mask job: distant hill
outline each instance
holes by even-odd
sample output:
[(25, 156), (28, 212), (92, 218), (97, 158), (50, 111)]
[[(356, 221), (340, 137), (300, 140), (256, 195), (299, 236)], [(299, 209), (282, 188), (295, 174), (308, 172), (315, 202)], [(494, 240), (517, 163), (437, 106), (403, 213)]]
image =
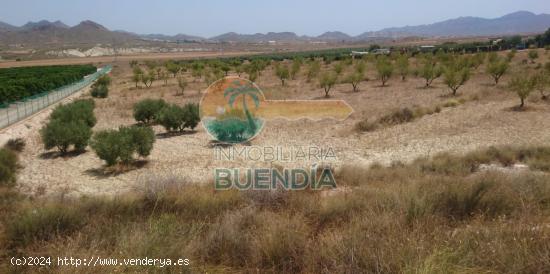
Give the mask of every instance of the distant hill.
[(42, 20), (38, 22), (29, 22), (19, 28), (22, 30), (40, 30), (54, 28), (65, 29), (69, 28), (69, 26), (60, 21), (50, 22), (46, 20)]
[(15, 31), (19, 28), (18, 27), (11, 25), (7, 23), (1, 22), (0, 20), (0, 32), (9, 31)]
[(354, 39), (353, 37), (345, 33), (338, 31), (332, 31), (330, 32), (326, 32), (316, 37), (315, 38), (319, 40), (341, 41), (349, 41)]
[(30, 22), (20, 27), (15, 27), (4, 23), (0, 23), (0, 29), (5, 30), (0, 32), (0, 43), (9, 44), (31, 44), (35, 45), (62, 44), (73, 44), (124, 43), (139, 40), (138, 36), (127, 33), (117, 32), (111, 31), (99, 24), (95, 22), (87, 20), (82, 22), (72, 28), (60, 21), (50, 22), (46, 20), (36, 22)]
[(316, 37), (306, 36), (299, 36), (293, 32), (274, 32), (250, 34), (242, 34), (231, 32), (208, 38), (183, 34), (172, 35), (156, 34), (138, 34), (120, 30), (112, 31), (94, 21), (83, 21), (76, 26), (70, 27), (60, 21), (51, 22), (46, 20), (35, 22), (30, 22), (22, 26), (14, 26), (0, 21), (0, 44), (29, 44), (34, 45), (102, 44), (121, 43), (130, 44), (142, 41), (189, 41), (202, 42), (207, 41), (211, 42), (266, 43), (270, 41), (282, 42), (313, 41), (339, 42), (346, 41), (371, 41), (377, 39), (387, 39), (405, 37), (457, 37), (506, 35), (536, 33), (541, 33), (550, 28), (550, 14), (536, 14), (526, 11), (520, 11), (497, 18), (489, 19), (474, 17), (461, 17), (431, 24), (425, 25), (398, 27), (388, 28), (376, 31), (368, 31), (354, 37), (339, 31), (326, 32)]
[(366, 32), (354, 38), (363, 39), (371, 37), (398, 37), (411, 36), (434, 37), (438, 36), (449, 37), (483, 36), (504, 35), (508, 35), (526, 33), (536, 33), (543, 32), (550, 27), (550, 15), (546, 14), (541, 14), (537, 15), (531, 12), (524, 11), (520, 11), (497, 18), (489, 19), (474, 17), (462, 17), (448, 20), (427, 25), (411, 26), (392, 28), (388, 28), (377, 31)]

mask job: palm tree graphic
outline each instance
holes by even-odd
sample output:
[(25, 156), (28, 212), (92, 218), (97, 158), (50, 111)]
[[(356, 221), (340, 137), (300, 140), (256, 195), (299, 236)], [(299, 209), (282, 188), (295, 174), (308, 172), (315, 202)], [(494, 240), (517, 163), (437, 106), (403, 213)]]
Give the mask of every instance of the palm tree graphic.
[(254, 121), (253, 117), (248, 108), (246, 101), (247, 96), (252, 98), (256, 108), (260, 107), (259, 106), (259, 95), (261, 94), (259, 90), (253, 86), (249, 84), (242, 84), (239, 80), (235, 80), (229, 88), (224, 91), (224, 98), (229, 96), (228, 103), (231, 108), (235, 103), (236, 99), (240, 96), (242, 96), (242, 105), (248, 121), (251, 133), (255, 133), (256, 129), (256, 125)]

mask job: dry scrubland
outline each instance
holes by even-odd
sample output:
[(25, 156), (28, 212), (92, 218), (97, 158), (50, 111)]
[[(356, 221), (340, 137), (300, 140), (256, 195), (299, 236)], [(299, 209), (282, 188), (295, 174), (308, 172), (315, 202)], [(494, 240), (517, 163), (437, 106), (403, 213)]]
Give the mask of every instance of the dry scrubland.
[[(351, 273), (370, 272), (445, 273), (529, 273), (550, 271), (549, 169), (550, 153), (550, 104), (533, 91), (523, 111), (516, 111), (520, 99), (506, 88), (511, 76), (529, 70), (535, 72), (537, 65), (527, 61), (527, 52), (518, 52), (509, 70), (496, 87), (481, 65), (454, 97), (439, 77), (430, 88), (424, 88), (424, 80), (410, 75), (404, 82), (394, 75), (384, 88), (377, 79), (374, 63), (368, 63), (367, 75), (370, 80), (361, 82), (356, 93), (350, 84), (336, 84), (330, 91), (331, 99), (344, 99), (356, 110), (346, 122), (269, 120), (264, 130), (250, 145), (333, 147), (338, 158), (334, 165), (339, 188), (335, 191), (269, 192), (214, 191), (210, 182), (214, 166), (246, 167), (271, 164), (236, 161), (232, 163), (214, 160), (212, 143), (202, 127), (184, 134), (166, 135), (161, 127), (155, 126), (157, 138), (152, 154), (138, 166), (112, 172), (90, 151), (76, 155), (60, 156), (53, 152), (45, 152), (37, 131), (27, 136), (25, 150), (20, 154), (21, 166), (16, 189), (2, 190), (0, 238), (4, 259), (11, 255), (59, 255), (117, 257), (186, 257), (191, 259), (192, 272), (260, 272)], [(136, 88), (131, 79), (132, 70), (125, 61), (114, 65), (110, 97), (96, 100), (97, 130), (135, 124), (132, 114), (132, 105), (145, 98), (161, 98), (174, 103), (198, 102), (207, 84), (186, 73), (189, 84), (183, 95), (177, 95), (177, 81), (171, 77), (166, 86), (156, 80), (150, 88)], [(270, 65), (255, 81), (269, 99), (323, 99), (324, 92), (316, 80), (307, 83), (304, 68), (296, 80), (288, 80), (283, 87)], [(381, 124), (365, 133), (356, 129), (361, 121), (382, 121), (404, 107), (411, 109), (416, 119), (406, 123), (391, 125)], [(546, 63), (550, 55), (541, 50), (536, 63)], [(146, 271), (150, 268), (121, 268), (120, 271)], [(334, 63), (322, 66), (321, 71), (332, 70)], [(93, 271), (113, 271), (112, 267)], [(277, 166), (290, 166), (285, 163), (273, 163)], [(76, 269), (61, 269), (71, 273)], [(306, 166), (306, 162), (292, 165)]]
[[(375, 65), (370, 61), (366, 74), (370, 80), (359, 83), (359, 92), (353, 92), (351, 84), (336, 84), (330, 92), (331, 99), (343, 99), (356, 110), (345, 122), (326, 120), (316, 122), (304, 119), (296, 121), (276, 120), (268, 121), (262, 133), (252, 141), (250, 145), (271, 146), (332, 147), (338, 159), (334, 165), (339, 168), (345, 163), (353, 163), (364, 166), (374, 163), (388, 164), (394, 161), (411, 161), (418, 157), (434, 155), (445, 151), (461, 153), (494, 145), (545, 145), (550, 141), (550, 109), (547, 101), (541, 100), (537, 92), (533, 92), (527, 104), (527, 110), (519, 112), (511, 109), (520, 103), (516, 95), (506, 89), (506, 83), (513, 74), (528, 69), (534, 70), (535, 64), (522, 64), (522, 60), (527, 59), (526, 52), (519, 52), (514, 59), (510, 70), (496, 87), (481, 65), (468, 83), (459, 89), (456, 97), (450, 96), (450, 91), (442, 82), (442, 78), (436, 79), (430, 88), (424, 88), (424, 79), (410, 75), (404, 82), (397, 76), (392, 77), (386, 87), (382, 87), (376, 77)], [(231, 162), (215, 160), (210, 138), (202, 127), (198, 126), (194, 132), (180, 136), (165, 136), (163, 127), (155, 126), (158, 136), (151, 155), (144, 167), (113, 176), (104, 170), (102, 161), (88, 148), (88, 152), (61, 158), (53, 151), (45, 152), (37, 130), (26, 138), (28, 148), (22, 153), (21, 162), (24, 167), (19, 177), (19, 184), (23, 192), (33, 194), (67, 195), (72, 196), (123, 193), (141, 186), (143, 181), (156, 176), (171, 176), (196, 182), (208, 182), (212, 175), (212, 167), (221, 166), (235, 167), (269, 165), (265, 163), (235, 161)], [(96, 100), (95, 114), (98, 122), (93, 131), (137, 123), (132, 116), (132, 105), (145, 98), (162, 98), (167, 101), (181, 105), (187, 102), (198, 102), (207, 86), (204, 79), (197, 80), (186, 72), (188, 84), (183, 96), (178, 95), (177, 79), (170, 78), (167, 86), (163, 86), (163, 81), (155, 81), (151, 88), (136, 88), (131, 79), (133, 71), (125, 61), (114, 65), (109, 98)], [(288, 80), (283, 88), (270, 65), (256, 81), (268, 99), (308, 99), (323, 100), (324, 92), (315, 79), (308, 83), (306, 79), (305, 64), (296, 80)], [(357, 123), (367, 118), (372, 121), (403, 108), (433, 108), (450, 103), (458, 103), (456, 107), (443, 107), (440, 113), (424, 116), (411, 122), (360, 133), (355, 128)], [(549, 57), (541, 52), (538, 62), (545, 62)], [(334, 63), (323, 66), (322, 70), (330, 70)], [(306, 166), (309, 162), (291, 164)], [(274, 164), (288, 166), (287, 162)]]

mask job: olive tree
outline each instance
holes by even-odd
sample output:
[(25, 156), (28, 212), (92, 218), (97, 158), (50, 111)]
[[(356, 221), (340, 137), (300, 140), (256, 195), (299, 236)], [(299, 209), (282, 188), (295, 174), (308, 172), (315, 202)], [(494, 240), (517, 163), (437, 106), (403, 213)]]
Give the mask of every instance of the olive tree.
[(394, 70), (392, 63), (384, 56), (380, 56), (377, 61), (376, 66), (377, 71), (378, 75), (379, 78), (382, 83), (382, 86), (385, 86), (387, 82), (391, 77), (393, 73), (393, 68)]
[(98, 157), (106, 162), (107, 166), (112, 166), (118, 163), (127, 164), (131, 163), (134, 159), (134, 155), (136, 154), (141, 157), (147, 157), (150, 153), (153, 147), (153, 143), (155, 142), (155, 135), (153, 129), (149, 127), (135, 126), (129, 127), (121, 127), (117, 130), (104, 130), (96, 133), (93, 138), (90, 145)]
[(158, 116), (158, 113), (167, 105), (165, 101), (161, 99), (145, 99), (133, 105), (133, 116), (136, 121), (144, 124), (148, 124), (155, 121)]
[(409, 73), (409, 59), (407, 55), (403, 54), (398, 57), (396, 61), (396, 67), (397, 73), (401, 76), (401, 80), (404, 81), (405, 81), (407, 76)]
[(486, 70), (488, 74), (492, 77), (495, 83), (495, 85), (497, 85), (501, 77), (505, 74), (509, 67), (509, 63), (510, 62), (505, 59), (501, 59), (497, 57), (497, 58), (491, 61), (487, 64)]
[(335, 73), (329, 72), (325, 72), (320, 76), (319, 81), (320, 86), (324, 89), (325, 95), (325, 97), (329, 98), (329, 93), (331, 89), (336, 83), (337, 77)]
[(314, 60), (310, 62), (309, 67), (307, 74), (307, 81), (309, 82), (319, 74), (320, 70), (320, 64), (318, 60)]
[(533, 78), (525, 74), (521, 74), (516, 76), (511, 79), (509, 85), (509, 89), (517, 94), (517, 95), (520, 99), (521, 102), (519, 108), (523, 108), (524, 106), (524, 102), (525, 100), (534, 89), (535, 87), (535, 82)]
[(471, 69), (468, 64), (464, 63), (457, 62), (457, 63), (447, 65), (444, 70), (443, 74), (444, 82), (451, 90), (454, 97), (458, 89), (468, 81), (471, 73)]
[(277, 65), (276, 63), (275, 70), (276, 75), (281, 81), (283, 87), (285, 84), (285, 80), (289, 78), (290, 77), (290, 73), (288, 68), (286, 65), (278, 63)]
[(292, 79), (296, 79), (296, 77), (300, 70), (302, 65), (302, 59), (300, 58), (294, 58), (292, 64), (290, 71), (290, 75)]
[(545, 91), (550, 85), (550, 72), (545, 71), (541, 71), (539, 72), (533, 76), (533, 80), (535, 85), (535, 87), (539, 92), (541, 96), (541, 99), (546, 100), (547, 98), (547, 94), (546, 96)]
[(178, 77), (178, 86), (181, 91), (181, 95), (185, 94), (184, 93), (184, 91), (188, 84), (186, 80), (183, 76), (179, 76), (181, 77)]
[(419, 76), (425, 80), (425, 88), (430, 87), (434, 80), (438, 78), (442, 75), (443, 71), (441, 68), (433, 58), (428, 57), (423, 60), (423, 65), (419, 70), (418, 72)]
[(363, 74), (359, 73), (360, 72), (356, 72), (348, 75), (347, 79), (346, 77), (346, 82), (352, 85), (354, 93), (359, 91), (358, 86), (359, 84), (364, 78)]

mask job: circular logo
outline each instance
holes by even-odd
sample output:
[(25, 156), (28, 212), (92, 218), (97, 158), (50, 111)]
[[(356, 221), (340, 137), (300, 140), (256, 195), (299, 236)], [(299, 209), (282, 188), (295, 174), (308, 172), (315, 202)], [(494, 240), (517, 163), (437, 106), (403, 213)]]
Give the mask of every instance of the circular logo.
[(233, 144), (245, 142), (252, 139), (260, 133), (264, 125), (265, 121), (258, 116), (257, 112), (261, 105), (265, 100), (263, 93), (254, 83), (246, 79), (238, 77), (225, 77), (215, 82), (208, 87), (200, 102), (200, 113), (203, 126), (212, 138), (220, 142), (225, 143)]

